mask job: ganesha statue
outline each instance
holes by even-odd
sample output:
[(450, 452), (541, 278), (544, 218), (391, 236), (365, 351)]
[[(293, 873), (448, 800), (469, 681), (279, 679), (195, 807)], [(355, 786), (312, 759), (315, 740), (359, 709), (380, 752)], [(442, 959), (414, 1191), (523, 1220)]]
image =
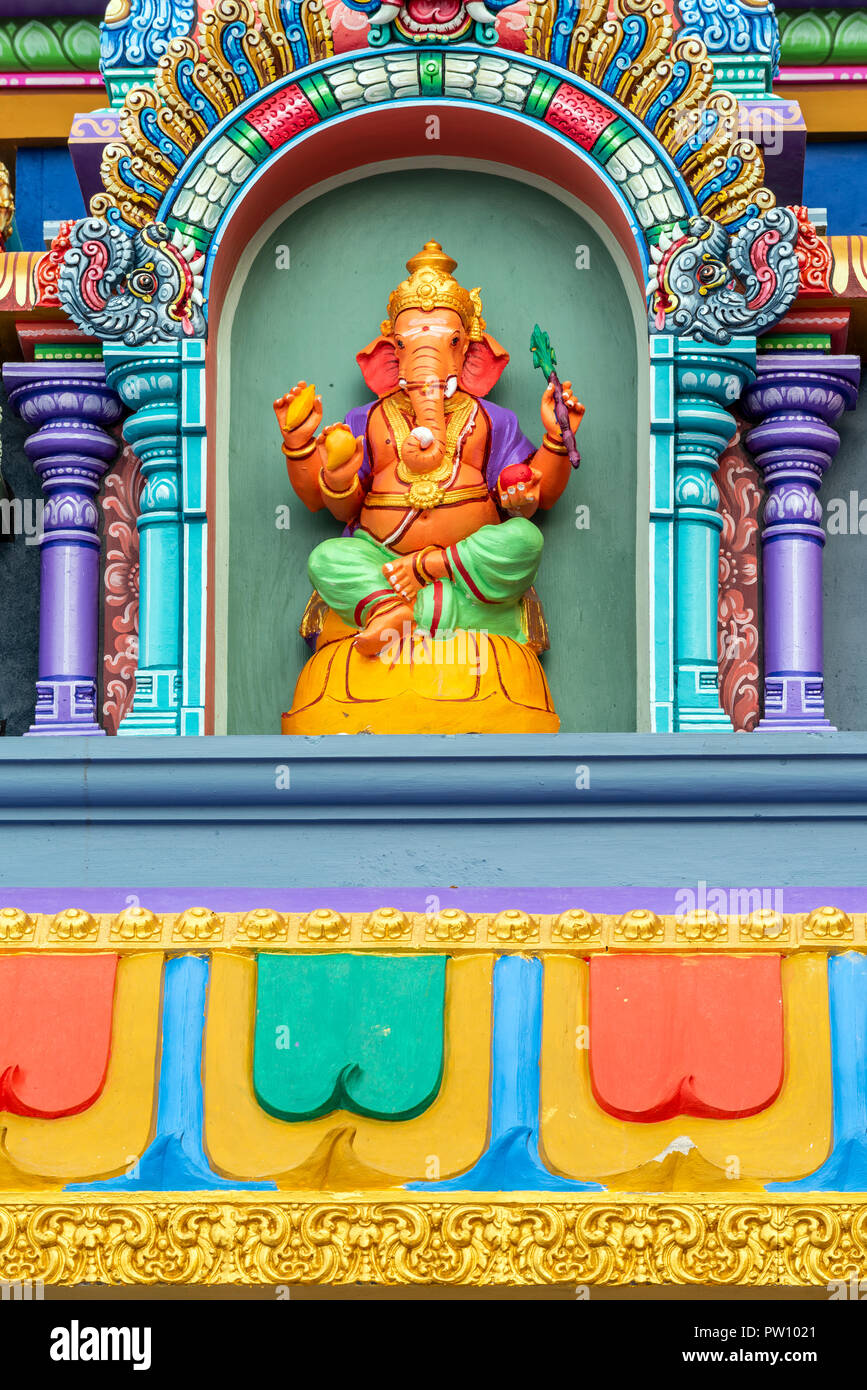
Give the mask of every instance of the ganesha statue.
[(323, 405), (313, 386), (302, 381), (275, 403), (291, 485), (311, 511), (326, 507), (344, 527), (343, 535), (322, 541), (310, 554), (308, 568), (314, 592), (301, 628), (315, 652), (300, 676), (292, 708), (282, 719), (286, 733), (362, 732), (510, 732), (557, 729), (558, 721), (537, 655), (547, 644), (539, 601), (532, 587), (542, 552), (542, 534), (531, 519), (559, 499), (570, 477), (569, 449), (584, 412), (569, 383), (549, 382), (540, 402), (544, 436), (538, 449), (523, 433), (514, 413), (485, 399), (509, 361), (509, 354), (486, 330), (479, 289), (467, 290), (452, 276), (457, 264), (433, 240), (407, 262), (408, 277), (392, 292), (380, 335), (356, 355), (362, 375), (376, 400), (350, 410), (344, 421), (322, 428)]

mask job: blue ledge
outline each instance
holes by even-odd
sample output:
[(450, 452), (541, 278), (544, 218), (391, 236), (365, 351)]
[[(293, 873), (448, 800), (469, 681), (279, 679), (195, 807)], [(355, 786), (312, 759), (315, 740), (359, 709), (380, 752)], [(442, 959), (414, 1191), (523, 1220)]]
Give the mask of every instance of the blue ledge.
[(0, 816), (5, 840), (0, 889), (63, 886), (255, 886), (262, 890), (292, 886), (475, 885), (671, 885), (684, 884), (865, 885), (867, 862), (862, 852), (867, 821), (867, 734), (715, 734), (284, 738), (270, 737), (0, 740)]

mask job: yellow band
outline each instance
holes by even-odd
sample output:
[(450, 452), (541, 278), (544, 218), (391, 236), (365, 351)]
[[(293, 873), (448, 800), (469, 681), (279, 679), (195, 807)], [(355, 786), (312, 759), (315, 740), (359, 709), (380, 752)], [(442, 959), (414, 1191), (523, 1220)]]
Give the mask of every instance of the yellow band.
[(333, 499), (346, 499), (352, 494), (359, 485), (359, 480), (357, 474), (353, 477), (352, 482), (348, 488), (342, 491), (336, 491), (329, 487), (325, 480), (325, 473), (324, 469), (320, 469), (319, 476), (319, 485), (322, 493), (326, 496)]
[(550, 452), (566, 455), (568, 451), (565, 445), (552, 439), (546, 431), (543, 441), (543, 446)]
[[(491, 493), (485, 484), (468, 487), (444, 490), (442, 494), (442, 505), (450, 505), (455, 503), (473, 500), (487, 500)], [(368, 494), (365, 503), (367, 507), (400, 508), (407, 510), (415, 510), (409, 498), (409, 489), (406, 493), (400, 494), (373, 492)]]
[(284, 443), (282, 450), (285, 456), (290, 459), (297, 460), (308, 458), (314, 453), (317, 445), (315, 437), (308, 445), (299, 450), (290, 450)]
[(412, 565), (416, 577), (423, 585), (432, 582), (432, 577), (425, 568), (424, 560), (428, 557), (440, 549), (434, 545), (430, 545), (417, 552), (413, 558)]

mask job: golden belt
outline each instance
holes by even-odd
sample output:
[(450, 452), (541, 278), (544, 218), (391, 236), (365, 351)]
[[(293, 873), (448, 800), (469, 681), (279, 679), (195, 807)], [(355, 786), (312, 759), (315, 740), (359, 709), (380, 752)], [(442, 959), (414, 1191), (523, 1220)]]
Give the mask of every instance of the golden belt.
[[(429, 487), (422, 489), (419, 485), (425, 481), (419, 477), (414, 485), (415, 496), (419, 496), (419, 503), (411, 502), (409, 491), (400, 494), (377, 492), (368, 493), (364, 503), (365, 507), (372, 507), (408, 510), (424, 510), (437, 506), (447, 506), (469, 501), (487, 500), (490, 495), (488, 487), (483, 484), (445, 490), (439, 488), (435, 482), (429, 480)], [(422, 490), (425, 495), (421, 497)]]

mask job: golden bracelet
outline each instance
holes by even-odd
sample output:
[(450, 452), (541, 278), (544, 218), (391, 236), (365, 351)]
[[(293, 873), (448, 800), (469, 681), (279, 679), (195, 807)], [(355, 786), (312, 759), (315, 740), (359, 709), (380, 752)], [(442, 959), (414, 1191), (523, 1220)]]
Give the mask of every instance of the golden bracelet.
[(319, 485), (322, 492), (325, 496), (337, 500), (348, 498), (360, 484), (357, 473), (353, 478), (352, 482), (348, 488), (342, 491), (336, 491), (330, 488), (325, 481), (325, 473), (323, 468), (320, 468), (319, 475)]
[(543, 446), (550, 452), (565, 455), (568, 453), (566, 446), (552, 439), (550, 435), (546, 432), (543, 439)]
[(438, 547), (433, 545), (425, 547), (414, 556), (412, 562), (412, 566), (415, 576), (423, 585), (432, 581), (431, 577), (426, 570), (424, 564), (425, 557), (438, 550)]
[(310, 457), (315, 451), (317, 446), (317, 440), (314, 438), (310, 443), (299, 450), (291, 450), (284, 444), (281, 450), (288, 459), (299, 460)]

